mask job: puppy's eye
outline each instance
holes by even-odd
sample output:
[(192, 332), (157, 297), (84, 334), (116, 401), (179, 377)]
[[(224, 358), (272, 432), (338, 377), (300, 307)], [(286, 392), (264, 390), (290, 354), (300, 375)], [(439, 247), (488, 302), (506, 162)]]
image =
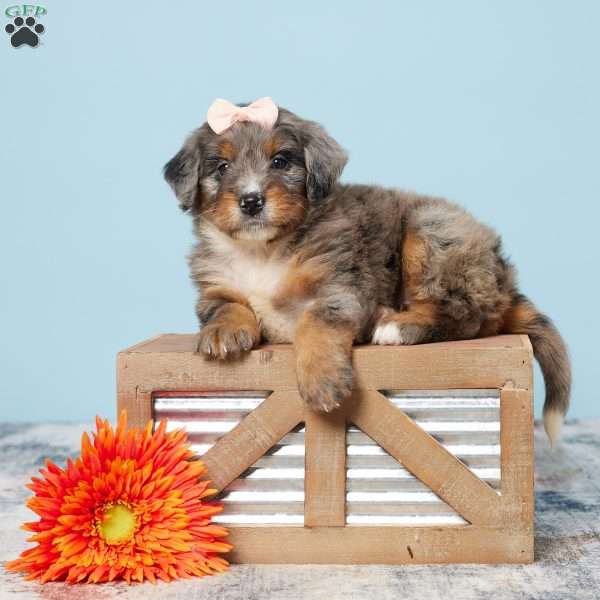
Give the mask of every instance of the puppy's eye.
[(219, 176), (223, 176), (228, 168), (229, 167), (229, 163), (225, 162), (221, 162), (217, 167), (217, 171), (219, 175)]
[(272, 161), (271, 166), (275, 169), (285, 169), (288, 165), (289, 163), (287, 159), (282, 156), (277, 156), (272, 159)]

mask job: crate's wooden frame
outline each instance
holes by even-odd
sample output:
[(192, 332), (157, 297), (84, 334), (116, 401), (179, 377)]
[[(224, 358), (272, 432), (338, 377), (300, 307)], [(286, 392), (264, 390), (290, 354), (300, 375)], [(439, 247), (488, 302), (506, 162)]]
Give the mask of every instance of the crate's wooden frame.
[[(207, 361), (193, 352), (194, 336), (169, 334), (156, 337), (118, 354), (118, 408), (128, 410), (130, 424), (140, 426), (152, 418), (152, 394), (161, 391), (273, 390), (270, 396), (202, 457), (216, 488), (223, 489), (300, 422), (305, 422), (305, 526), (242, 526), (229, 528), (234, 549), (230, 557), (233, 562), (275, 563), (525, 563), (533, 561), (533, 467), (532, 350), (527, 336), (504, 336), (475, 340), (404, 347), (356, 346), (353, 356), (357, 377), (355, 394), (342, 409), (326, 416), (307, 409), (297, 393), (293, 352), (291, 346), (264, 346), (237, 362)], [(345, 521), (345, 448), (346, 420), (356, 424), (463, 517), (469, 524), (448, 526), (346, 526)], [(501, 391), (501, 492), (500, 496), (379, 392), (384, 389), (476, 389), (495, 388)]]

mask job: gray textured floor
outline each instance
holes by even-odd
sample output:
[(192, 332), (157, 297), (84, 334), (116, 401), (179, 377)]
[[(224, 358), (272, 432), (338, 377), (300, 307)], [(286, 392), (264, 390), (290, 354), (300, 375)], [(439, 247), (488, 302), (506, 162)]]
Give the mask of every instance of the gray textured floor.
[[(228, 573), (208, 578), (164, 584), (81, 586), (70, 587), (62, 584), (39, 585), (25, 582), (19, 575), (9, 574), (0, 567), (0, 598), (18, 597), (68, 600), (145, 599), (149, 598), (199, 600), (203, 599), (228, 600), (286, 600), (304, 598), (312, 600), (359, 599), (379, 600), (412, 598), (471, 600), (494, 598), (561, 600), (575, 598), (600, 599), (600, 420), (567, 424), (560, 448), (551, 454), (542, 432), (536, 429), (536, 563), (524, 566), (361, 566), (351, 567), (329, 566), (233, 566)], [(26, 534), (18, 529), (20, 522), (32, 519), (32, 515), (23, 505), (29, 491), (22, 487), (47, 456), (59, 463), (78, 451), (82, 425), (19, 425), (0, 424), (0, 564), (15, 557), (26, 547)]]

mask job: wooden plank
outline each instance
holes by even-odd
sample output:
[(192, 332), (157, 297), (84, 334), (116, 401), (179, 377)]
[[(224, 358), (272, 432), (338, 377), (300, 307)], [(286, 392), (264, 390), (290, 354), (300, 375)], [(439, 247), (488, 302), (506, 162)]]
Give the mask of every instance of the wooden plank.
[[(527, 335), (514, 335), (510, 334), (465, 340), (424, 344), (403, 348), (418, 351), (424, 347), (436, 348), (441, 352), (459, 349), (518, 349), (530, 346)], [(133, 352), (152, 353), (173, 352), (194, 352), (197, 334), (180, 334), (168, 333), (155, 336), (123, 350), (124, 353)], [(366, 350), (386, 353), (395, 347), (389, 346), (384, 347), (366, 344), (355, 346), (355, 350)], [(277, 351), (284, 349), (291, 349), (291, 345), (285, 344), (265, 344), (253, 352), (262, 350)]]
[(533, 400), (531, 391), (505, 388), (501, 392), (501, 487), (504, 517), (505, 521), (514, 525), (518, 525), (533, 536), (533, 521), (535, 505), (534, 492)]
[(292, 564), (422, 564), (445, 563), (529, 563), (533, 561), (533, 544), (529, 536), (503, 529), (472, 526), (436, 527), (401, 527), (348, 526), (344, 527), (231, 527), (229, 540), (234, 546), (227, 559), (235, 563)]
[(346, 425), (345, 416), (341, 410), (326, 414), (318, 414), (306, 407), (305, 412), (305, 480), (304, 522), (306, 526), (345, 526), (346, 460)]
[(122, 410), (127, 410), (128, 426), (143, 428), (152, 418), (152, 408), (151, 393), (142, 391), (136, 381), (128, 378), (127, 375), (128, 362), (126, 354), (120, 353), (117, 357), (117, 414), (117, 420)]
[(352, 355), (356, 373), (356, 387), (369, 390), (394, 389), (437, 389), (502, 388), (509, 380), (516, 388), (527, 389), (531, 388), (530, 351), (521, 341), (521, 336), (501, 336), (482, 340), (437, 343), (412, 346), (372, 346), (356, 347)]
[[(530, 349), (523, 342), (523, 336), (509, 335), (483, 339), (405, 346), (355, 346), (353, 352), (357, 387), (364, 389), (431, 389), (502, 388), (509, 380), (515, 388), (526, 389), (531, 388)], [(195, 336), (168, 334), (141, 345), (133, 351), (123, 353), (129, 368), (121, 376), (128, 381), (142, 382), (146, 391), (161, 389), (187, 390), (194, 389), (206, 390), (229, 389), (296, 390), (295, 367), (295, 355), (291, 345), (261, 346), (239, 361), (210, 361), (193, 352)]]
[(469, 522), (475, 525), (495, 526), (501, 523), (500, 498), (490, 487), (479, 479), (460, 461), (386, 398), (378, 392), (364, 392), (349, 412), (349, 419), (373, 439)]
[(222, 490), (255, 462), (304, 418), (303, 403), (298, 393), (274, 392), (233, 429), (219, 440), (201, 459), (207, 466), (208, 474), (216, 489)]
[(189, 336), (165, 336), (171, 349), (160, 352), (148, 351), (160, 340), (156, 340), (140, 351), (119, 353), (119, 373), (120, 389), (138, 386), (145, 392), (162, 391), (220, 391), (224, 390), (297, 391), (293, 350), (286, 345), (282, 351), (274, 351), (263, 348), (255, 350), (238, 360), (223, 361), (219, 360), (209, 360), (191, 350), (182, 350), (179, 341)]

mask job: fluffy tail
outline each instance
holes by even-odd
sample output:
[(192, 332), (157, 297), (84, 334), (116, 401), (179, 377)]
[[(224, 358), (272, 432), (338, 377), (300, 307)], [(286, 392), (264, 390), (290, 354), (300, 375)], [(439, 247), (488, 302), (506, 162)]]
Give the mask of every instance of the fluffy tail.
[(571, 383), (571, 370), (569, 357), (565, 343), (560, 334), (550, 319), (538, 311), (536, 307), (524, 295), (518, 294), (513, 298), (513, 303), (505, 315), (503, 332), (510, 333), (527, 334), (530, 338), (535, 357), (539, 363), (544, 377), (546, 393), (543, 414), (544, 426), (552, 446), (558, 440), (565, 415), (569, 406)]

